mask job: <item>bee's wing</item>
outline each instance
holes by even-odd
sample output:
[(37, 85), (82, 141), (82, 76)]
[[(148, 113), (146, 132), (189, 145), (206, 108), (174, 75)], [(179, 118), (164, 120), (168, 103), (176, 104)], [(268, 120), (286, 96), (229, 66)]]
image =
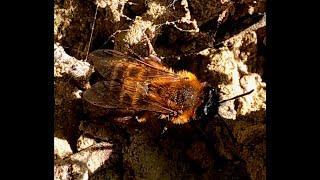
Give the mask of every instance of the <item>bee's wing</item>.
[(103, 49), (105, 50), (96, 50), (90, 54), (89, 58), (93, 63), (95, 68), (105, 79), (105, 81), (94, 84), (92, 88), (88, 90), (84, 93), (84, 99), (89, 102), (95, 105), (106, 108), (117, 108), (135, 110), (143, 110), (163, 113), (168, 114), (175, 111), (165, 106), (167, 105), (162, 102), (151, 100), (147, 94), (148, 84), (155, 79), (161, 79), (173, 83), (180, 80), (178, 76), (172, 71), (166, 68), (159, 63), (149, 59), (141, 60), (128, 56), (117, 51), (109, 50)]
[[(137, 66), (137, 68), (144, 68), (147, 73), (148, 74), (144, 74), (149, 78), (153, 78), (167, 76), (176, 77), (176, 76), (173, 71), (170, 70), (166, 68), (161, 64), (158, 62), (149, 59), (143, 60), (138, 59), (120, 52), (115, 50), (105, 49), (101, 49), (91, 52), (88, 57), (88, 58), (93, 64), (96, 70), (105, 78), (110, 78), (114, 69), (115, 64), (127, 64), (123, 66)], [(125, 78), (127, 77), (122, 77)]]
[(112, 92), (108, 92), (106, 89), (105, 84), (103, 81), (100, 81), (95, 84), (89, 89), (84, 92), (83, 96), (84, 100), (85, 100), (94, 105), (106, 108), (118, 108), (114, 100)]
[[(85, 91), (83, 95), (83, 99), (92, 104), (100, 107), (112, 109), (113, 108), (131, 110), (140, 111), (144, 110), (145, 111), (149, 111), (167, 114), (174, 111), (165, 107), (159, 102), (152, 101), (142, 92), (137, 92), (128, 87), (122, 87), (125, 86), (129, 86), (113, 81), (100, 81), (95, 84), (89, 89)], [(120, 97), (120, 93), (127, 95), (126, 99)], [(143, 87), (142, 83), (137, 83), (137, 86)], [(109, 90), (112, 89), (112, 91)]]
[(109, 78), (112, 76), (113, 66), (109, 64), (116, 63), (118, 63), (131, 57), (129, 57), (124, 54), (123, 53), (112, 50), (106, 49), (100, 49), (102, 50), (97, 50), (90, 53), (88, 57), (88, 58), (93, 64), (95, 69), (105, 78)]
[(115, 50), (107, 49), (100, 49), (96, 50), (90, 53), (88, 57), (89, 59), (92, 58), (104, 58), (112, 56), (112, 57), (125, 58), (132, 58), (134, 57), (128, 56), (128, 55)]

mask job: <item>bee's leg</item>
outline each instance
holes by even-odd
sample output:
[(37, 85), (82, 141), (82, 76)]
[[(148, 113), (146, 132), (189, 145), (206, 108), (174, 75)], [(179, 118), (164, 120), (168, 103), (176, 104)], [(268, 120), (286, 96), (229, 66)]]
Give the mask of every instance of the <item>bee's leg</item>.
[(228, 125), (225, 121), (221, 116), (220, 114), (216, 114), (218, 115), (218, 121), (222, 123), (222, 125), (226, 128), (227, 132), (231, 139), (233, 144), (236, 144), (237, 142), (236, 138), (234, 136), (232, 131)]
[(122, 117), (115, 117), (110, 120), (116, 123), (125, 124), (130, 124), (128, 123), (132, 122), (133, 118), (132, 116), (126, 116)]
[(161, 59), (156, 56), (151, 54), (152, 55), (149, 55), (150, 58), (155, 61), (161, 63)]
[(161, 59), (157, 57), (157, 56), (156, 52), (155, 52), (153, 47), (150, 41), (150, 40), (146, 34), (145, 37), (145, 38), (147, 42), (148, 46), (148, 53), (150, 58), (155, 61), (160, 62), (161, 62)]
[(127, 49), (131, 56), (140, 60), (141, 60), (145, 59), (143, 58), (132, 50), (129, 45), (125, 45), (127, 46)]
[(163, 136), (166, 131), (168, 130), (167, 125), (163, 128), (163, 129), (160, 135), (161, 136)]
[(207, 128), (210, 122), (209, 122), (210, 120), (206, 118), (203, 118), (201, 124), (197, 125), (195, 121), (190, 121), (190, 125), (195, 128), (195, 129), (197, 132), (203, 139), (209, 151), (213, 153), (213, 154), (217, 154), (217, 148), (216, 142), (217, 144), (217, 139), (214, 138), (214, 134), (213, 136), (212, 133), (214, 130), (209, 127), (209, 133)]
[(168, 129), (169, 124), (170, 120), (170, 116), (160, 115), (160, 117), (157, 117), (161, 119), (162, 119), (160, 127), (162, 128), (160, 129), (162, 129), (159, 137), (160, 139), (163, 138)]
[(150, 40), (146, 34), (144, 37), (146, 39), (148, 47), (148, 51), (149, 55), (155, 55), (156, 56), (157, 55), (156, 52), (155, 52), (153, 47), (150, 41)]
[(144, 113), (144, 115), (139, 117), (140, 116), (136, 116), (135, 119), (140, 123), (145, 123), (147, 121), (147, 117)]
[(205, 132), (200, 128), (202, 127), (197, 126), (195, 123), (195, 121), (190, 121), (190, 125), (196, 129), (201, 135), (205, 140), (207, 143), (209, 140), (209, 139)]
[(130, 124), (134, 124), (136, 122), (133, 116), (125, 116), (123, 117), (115, 117), (110, 119), (111, 122), (119, 126), (125, 127), (129, 125)]
[(158, 133), (155, 138), (155, 141), (160, 144), (162, 143), (160, 142), (164, 142), (162, 141), (168, 138), (166, 138), (168, 133), (168, 127), (166, 123), (164, 127), (163, 126), (163, 123), (161, 127), (163, 127), (163, 128), (158, 130), (162, 130), (161, 131), (160, 135), (158, 131), (157, 133)]
[(218, 131), (213, 131), (216, 132), (214, 136), (215, 136), (216, 141), (215, 142), (216, 151), (220, 156), (230, 160), (237, 160), (235, 161), (241, 160), (241, 158), (238, 153), (237, 150), (237, 146), (238, 144), (236, 139), (231, 129), (227, 123), (221, 116), (220, 114), (217, 114), (216, 122), (214, 127), (221, 129), (218, 134)]

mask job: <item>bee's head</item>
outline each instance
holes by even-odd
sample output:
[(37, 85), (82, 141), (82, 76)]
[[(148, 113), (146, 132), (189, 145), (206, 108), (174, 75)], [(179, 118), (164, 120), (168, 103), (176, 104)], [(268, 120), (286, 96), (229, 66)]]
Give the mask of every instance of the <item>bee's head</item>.
[(216, 114), (217, 114), (219, 105), (219, 96), (217, 90), (210, 86), (205, 86), (204, 90), (203, 91), (202, 101), (201, 105), (197, 108), (195, 121), (196, 120), (198, 120), (204, 118), (204, 117), (213, 116)]
[(227, 101), (229, 101), (249, 94), (253, 92), (254, 90), (244, 93), (228, 99), (223, 100), (219, 100), (219, 96), (217, 90), (210, 86), (206, 86), (204, 89), (203, 95), (202, 97), (202, 101), (201, 105), (197, 108), (195, 121), (206, 117), (211, 117), (217, 114), (218, 112), (219, 105)]

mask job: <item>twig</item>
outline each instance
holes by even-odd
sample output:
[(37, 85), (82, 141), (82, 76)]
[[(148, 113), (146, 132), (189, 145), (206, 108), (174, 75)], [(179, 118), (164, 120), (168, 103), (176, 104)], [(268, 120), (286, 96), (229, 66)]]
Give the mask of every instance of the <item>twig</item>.
[(94, 29), (94, 28), (97, 15), (98, 7), (98, 5), (96, 5), (96, 7), (93, 23), (91, 28), (91, 32), (89, 41), (88, 48), (85, 60), (86, 62), (89, 54), (92, 38)]

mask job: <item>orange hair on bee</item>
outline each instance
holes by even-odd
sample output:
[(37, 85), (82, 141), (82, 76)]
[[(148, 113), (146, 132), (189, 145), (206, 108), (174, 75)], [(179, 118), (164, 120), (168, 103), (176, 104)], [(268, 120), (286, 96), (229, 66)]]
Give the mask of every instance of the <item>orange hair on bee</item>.
[(197, 80), (196, 76), (192, 73), (187, 71), (183, 71), (185, 70), (181, 71), (180, 71), (177, 73), (180, 77), (191, 80)]
[(199, 92), (203, 89), (204, 85), (205, 84), (201, 83), (193, 73), (186, 71), (182, 70), (184, 71), (180, 71), (177, 73), (180, 77), (185, 79), (189, 81), (192, 87), (194, 87), (195, 90), (196, 88)]
[(180, 115), (179, 116), (172, 119), (171, 122), (174, 124), (184, 124), (190, 121), (191, 117), (193, 117), (195, 112), (195, 109), (190, 109), (186, 111), (185, 111)]

